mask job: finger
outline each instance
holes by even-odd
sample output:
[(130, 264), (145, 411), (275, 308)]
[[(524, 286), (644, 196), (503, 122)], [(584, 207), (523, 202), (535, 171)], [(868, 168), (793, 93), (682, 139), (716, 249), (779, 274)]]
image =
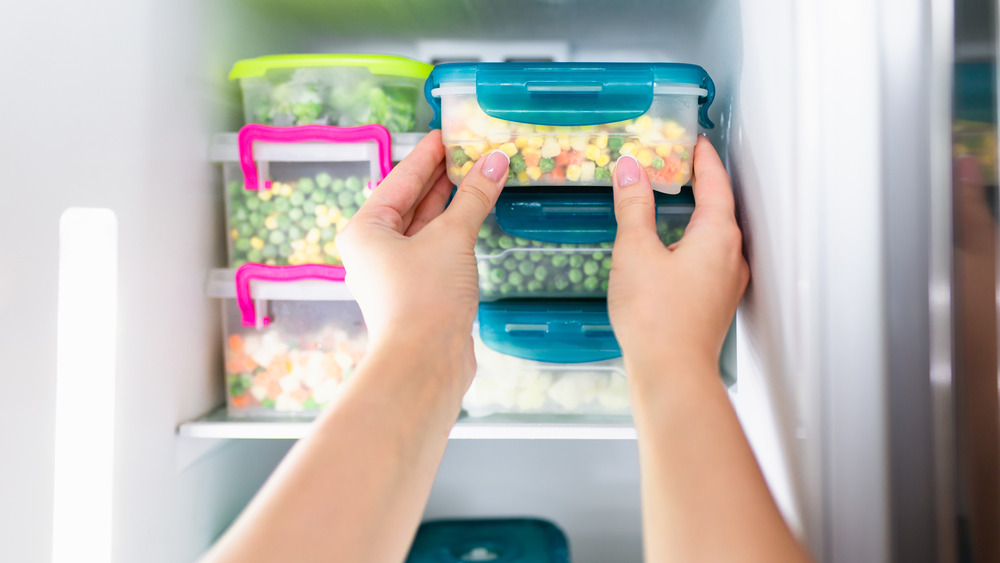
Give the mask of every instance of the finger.
[(637, 233), (643, 236), (656, 233), (656, 213), (653, 192), (647, 174), (634, 157), (627, 155), (623, 155), (616, 162), (613, 178), (614, 209), (617, 222), (619, 235), (630, 236)]
[(412, 236), (418, 232), (431, 221), (440, 215), (444, 211), (452, 191), (453, 185), (450, 179), (444, 174), (431, 188), (430, 190), (418, 205), (411, 223), (404, 233), (408, 236)]
[(735, 222), (734, 200), (729, 177), (717, 153), (714, 148), (705, 136), (700, 135), (694, 150), (694, 175), (692, 181), (693, 192), (695, 201), (695, 210), (691, 219), (690, 225), (695, 226), (700, 223)]
[(418, 197), (412, 206), (402, 218), (401, 229), (402, 232), (407, 232), (417, 211), (428, 194), (442, 177), (445, 177), (445, 165), (442, 161), (431, 176), (427, 183), (423, 186)]
[(441, 216), (457, 223), (469, 234), (475, 237), (488, 214), (494, 206), (507, 178), (510, 158), (500, 150), (495, 150), (489, 154), (481, 158), (469, 171), (459, 186), (452, 201)]
[(413, 151), (396, 166), (373, 192), (357, 214), (366, 219), (375, 219), (384, 222), (399, 232), (403, 231), (402, 217), (413, 209), (425, 188), (430, 184), (433, 175), (444, 158), (444, 152), (439, 130), (435, 130), (427, 135), (414, 147)]

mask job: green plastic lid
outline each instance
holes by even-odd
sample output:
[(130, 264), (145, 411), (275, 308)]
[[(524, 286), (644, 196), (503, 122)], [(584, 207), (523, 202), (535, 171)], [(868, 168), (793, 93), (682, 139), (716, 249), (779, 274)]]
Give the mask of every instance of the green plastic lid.
[(235, 63), (229, 75), (230, 80), (262, 76), (271, 69), (286, 68), (347, 66), (352, 67), (365, 67), (373, 74), (414, 78), (423, 80), (428, 77), (434, 66), (404, 57), (385, 55), (337, 54), (298, 54), (296, 55), (275, 55), (242, 60)]

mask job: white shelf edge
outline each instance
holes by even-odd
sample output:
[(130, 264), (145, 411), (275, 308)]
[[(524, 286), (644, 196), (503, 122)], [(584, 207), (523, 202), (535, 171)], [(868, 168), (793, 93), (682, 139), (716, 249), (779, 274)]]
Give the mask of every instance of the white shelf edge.
[[(448, 438), (456, 440), (484, 439), (489, 440), (636, 440), (636, 429), (626, 421), (589, 423), (583, 422), (559, 423), (542, 416), (524, 416), (522, 421), (516, 421), (517, 415), (507, 415), (492, 423), (489, 418), (461, 418), (452, 428)], [(243, 419), (227, 416), (224, 406), (198, 419), (179, 424), (178, 431), (179, 436), (202, 439), (298, 439), (306, 435), (311, 425), (310, 420), (281, 420)]]

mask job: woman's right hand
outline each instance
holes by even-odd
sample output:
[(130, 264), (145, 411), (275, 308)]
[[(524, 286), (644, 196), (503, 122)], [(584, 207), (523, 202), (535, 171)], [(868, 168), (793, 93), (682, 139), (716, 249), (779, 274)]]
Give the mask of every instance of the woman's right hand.
[(616, 166), (613, 180), (615, 209), (618, 226), (613, 252), (608, 297), (610, 319), (627, 364), (694, 362), (695, 366), (715, 369), (726, 334), (749, 279), (749, 268), (743, 257), (741, 233), (735, 219), (733, 198), (727, 173), (714, 149), (705, 136), (699, 136), (694, 152), (694, 188), (695, 210), (681, 240), (666, 248), (657, 235), (653, 192), (645, 170), (630, 156), (621, 157)]

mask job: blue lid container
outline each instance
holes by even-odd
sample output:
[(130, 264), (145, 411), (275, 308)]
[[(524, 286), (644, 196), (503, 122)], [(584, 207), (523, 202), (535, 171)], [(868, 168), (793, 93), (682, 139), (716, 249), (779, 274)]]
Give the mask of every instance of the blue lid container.
[(406, 563), (465, 563), (478, 562), (501, 563), (569, 563), (569, 549), (564, 533), (551, 522), (530, 518), (510, 519), (454, 520), (429, 521), (420, 526)]
[(605, 300), (506, 300), (480, 304), (478, 312), (479, 334), (483, 343), (493, 350), (517, 358), (555, 363), (575, 363), (594, 362), (621, 357), (621, 350), (613, 333)]
[(502, 150), (512, 158), (507, 185), (610, 185), (615, 162), (620, 155), (632, 155), (645, 167), (654, 189), (673, 194), (690, 179), (692, 154), (699, 127), (714, 127), (707, 113), (715, 94), (714, 83), (701, 66), (676, 63), (450, 63), (435, 67), (425, 84), (425, 95), (436, 115), (430, 126), (441, 127), (450, 177), (457, 185), (479, 157), (493, 150)]

